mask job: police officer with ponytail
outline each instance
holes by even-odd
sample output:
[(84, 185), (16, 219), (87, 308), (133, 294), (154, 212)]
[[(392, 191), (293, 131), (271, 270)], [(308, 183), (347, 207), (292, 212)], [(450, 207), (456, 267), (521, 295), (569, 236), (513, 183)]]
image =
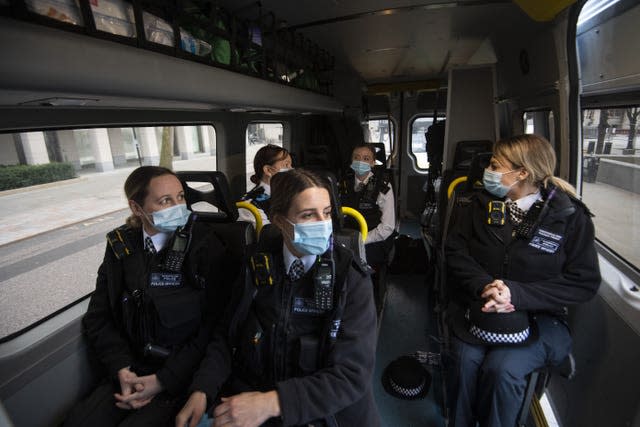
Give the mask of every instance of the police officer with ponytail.
[(83, 327), (91, 348), (104, 367), (107, 375), (99, 386), (83, 401), (74, 408), (66, 421), (65, 426), (97, 426), (172, 425), (174, 417), (186, 399), (189, 383), (204, 354), (216, 321), (225, 304), (223, 261), (223, 245), (215, 236), (189, 221), (190, 213), (185, 204), (183, 187), (174, 173), (164, 167), (144, 166), (133, 171), (126, 180), (124, 188), (132, 214), (124, 225), (108, 233), (104, 260), (99, 269), (96, 287), (83, 320)]
[[(241, 201), (245, 201), (254, 205), (257, 209), (261, 216), (262, 223), (266, 225), (270, 223), (268, 215), (269, 213), (271, 192), (271, 179), (276, 173), (288, 171), (292, 168), (292, 159), (290, 153), (285, 148), (272, 144), (267, 144), (258, 150), (254, 158), (254, 174), (250, 179), (255, 185), (252, 189), (242, 196)], [(240, 209), (238, 220), (241, 221), (251, 222), (254, 226), (256, 221), (252, 213), (245, 209)]]
[(453, 362), (449, 370), (450, 378), (451, 425), (458, 427), (514, 427), (523, 401), (527, 377), (532, 371), (549, 364), (559, 364), (571, 351), (571, 335), (567, 325), (567, 307), (587, 301), (596, 294), (600, 281), (598, 262), (594, 241), (594, 227), (589, 210), (576, 196), (575, 191), (569, 183), (553, 175), (556, 164), (555, 153), (550, 143), (540, 136), (527, 134), (500, 140), (494, 144), (492, 158), (483, 178), (484, 189), (472, 195), (469, 203), (454, 213), (453, 226), (446, 241), (445, 253), (448, 270), (448, 288), (452, 298), (447, 311), (454, 335), (451, 339)]
[[(242, 294), (237, 298), (229, 317), (228, 327), (211, 342), (203, 364), (194, 378), (193, 393), (176, 420), (176, 427), (195, 426), (208, 406), (213, 406), (214, 426), (329, 426), (380, 425), (372, 393), (372, 380), (376, 343), (376, 317), (368, 274), (348, 249), (333, 245), (330, 196), (327, 183), (315, 174), (302, 168), (272, 176), (271, 217), (276, 233), (264, 232), (257, 251), (250, 259)], [(229, 374), (229, 379), (221, 394), (221, 401), (214, 400)]]

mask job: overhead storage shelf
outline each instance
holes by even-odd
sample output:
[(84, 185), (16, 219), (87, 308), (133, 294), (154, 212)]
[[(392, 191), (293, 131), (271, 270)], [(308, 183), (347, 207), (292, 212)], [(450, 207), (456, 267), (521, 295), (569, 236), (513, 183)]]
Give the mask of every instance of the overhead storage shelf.
[(329, 96), (333, 94), (334, 57), (298, 32), (277, 28), (277, 20), (273, 13), (263, 11), (259, 1), (241, 9), (242, 17), (236, 11), (230, 12), (211, 0), (0, 0), (0, 14), (11, 17), (129, 45), (177, 57), (210, 65)]

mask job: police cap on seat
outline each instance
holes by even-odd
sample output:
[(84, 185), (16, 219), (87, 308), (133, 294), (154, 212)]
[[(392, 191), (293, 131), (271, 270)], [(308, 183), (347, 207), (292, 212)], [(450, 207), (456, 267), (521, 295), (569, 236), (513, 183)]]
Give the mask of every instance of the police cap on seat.
[(462, 340), (470, 344), (493, 345), (515, 345), (526, 344), (537, 335), (537, 329), (526, 311), (516, 311), (509, 313), (484, 313), (481, 309), (485, 301), (479, 300), (472, 302), (470, 306), (465, 312), (454, 315), (453, 328), (455, 335)]
[(414, 357), (408, 356), (402, 356), (391, 362), (385, 369), (382, 376), (382, 383), (386, 391), (391, 395), (398, 398), (407, 400), (422, 399), (427, 395), (431, 382), (431, 375)]

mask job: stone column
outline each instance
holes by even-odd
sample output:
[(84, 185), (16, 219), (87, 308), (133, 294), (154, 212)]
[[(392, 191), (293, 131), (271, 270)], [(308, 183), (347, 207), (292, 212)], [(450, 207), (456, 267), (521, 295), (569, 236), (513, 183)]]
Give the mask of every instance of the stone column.
[(191, 159), (194, 157), (193, 146), (191, 142), (192, 132), (196, 128), (192, 126), (176, 126), (175, 129), (176, 142), (177, 142), (180, 154), (180, 159), (185, 160)]
[(199, 131), (199, 134), (202, 139), (203, 152), (206, 153), (210, 153), (211, 151), (211, 141), (209, 132), (210, 126), (200, 126), (198, 127)]
[(50, 163), (44, 137), (43, 132), (27, 132), (20, 134), (21, 141), (27, 165), (45, 164)]
[(108, 128), (107, 131), (109, 138), (111, 153), (113, 159), (113, 163), (115, 167), (127, 165), (126, 164), (125, 146), (121, 128)]
[(16, 165), (20, 164), (20, 160), (17, 152), (15, 143), (14, 139), (14, 135), (10, 134), (0, 134), (0, 164), (5, 165)]
[(98, 172), (105, 172), (114, 170), (113, 160), (109, 143), (109, 136), (105, 128), (100, 128), (98, 129), (93, 129), (89, 130), (89, 137), (95, 161), (95, 167)]
[(73, 164), (76, 171), (81, 169), (81, 164), (78, 150), (75, 138), (75, 133), (71, 130), (63, 130), (59, 131), (56, 131), (56, 136), (58, 140), (63, 157), (64, 161)]
[(208, 134), (210, 143), (210, 154), (214, 156), (218, 155), (217, 154), (217, 133), (214, 127), (212, 126), (205, 126), (206, 132)]
[(159, 154), (158, 141), (154, 127), (146, 127), (144, 128), (136, 128), (137, 142), (139, 146), (142, 164), (146, 166), (153, 165), (159, 165)]

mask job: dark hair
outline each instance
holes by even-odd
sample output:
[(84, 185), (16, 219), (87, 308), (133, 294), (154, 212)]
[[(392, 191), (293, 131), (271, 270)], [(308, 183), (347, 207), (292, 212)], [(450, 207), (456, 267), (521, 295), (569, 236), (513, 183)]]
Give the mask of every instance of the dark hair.
[(284, 148), (273, 144), (269, 144), (259, 149), (254, 158), (254, 170), (255, 174), (251, 176), (250, 180), (255, 184), (257, 184), (262, 180), (263, 174), (263, 167), (266, 165), (273, 165), (278, 161), (286, 159), (290, 152)]
[[(176, 176), (174, 172), (166, 168), (158, 166), (141, 166), (136, 169), (129, 175), (124, 184), (124, 190), (127, 200), (132, 200), (142, 207), (147, 196), (150, 182), (153, 178), (165, 175), (171, 175)], [(142, 226), (140, 219), (134, 215), (130, 215), (127, 219), (127, 224), (132, 227), (138, 228)]]
[(352, 155), (355, 150), (361, 148), (367, 148), (372, 154), (374, 161), (376, 160), (376, 154), (375, 147), (372, 145), (368, 143), (359, 143), (354, 147), (352, 151)]
[(309, 188), (316, 187), (325, 189), (330, 193), (328, 182), (315, 173), (301, 168), (297, 168), (285, 172), (276, 174), (271, 180), (271, 192), (269, 217), (272, 218), (276, 215), (286, 216), (293, 200), (298, 194)]

